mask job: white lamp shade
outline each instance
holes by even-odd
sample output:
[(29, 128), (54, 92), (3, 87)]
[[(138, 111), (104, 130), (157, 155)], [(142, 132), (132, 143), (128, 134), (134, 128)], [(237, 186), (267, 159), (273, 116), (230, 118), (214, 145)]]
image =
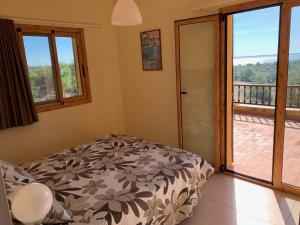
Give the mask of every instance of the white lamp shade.
[(134, 0), (118, 0), (113, 10), (112, 17), (112, 24), (116, 26), (130, 26), (137, 25), (142, 23), (142, 17), (139, 9), (135, 3)]
[(20, 189), (15, 195), (13, 199), (11, 209), (12, 207), (12, 212), (16, 219), (20, 221), (25, 224), (35, 224), (41, 222), (47, 215), (51, 209), (53, 204), (53, 196), (51, 190), (46, 186), (42, 184), (38, 183), (33, 183), (25, 186)]

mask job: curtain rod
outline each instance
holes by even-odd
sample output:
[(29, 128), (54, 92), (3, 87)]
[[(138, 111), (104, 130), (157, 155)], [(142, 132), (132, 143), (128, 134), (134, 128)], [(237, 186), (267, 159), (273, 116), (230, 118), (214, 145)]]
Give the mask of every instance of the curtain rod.
[(223, 5), (233, 3), (238, 1), (236, 0), (231, 0), (227, 1), (217, 1), (217, 2), (204, 5), (201, 6), (200, 2), (197, 7), (196, 5), (194, 8), (194, 10), (202, 10), (208, 8), (221, 6)]
[(7, 19), (11, 19), (18, 23), (28, 23), (44, 25), (52, 25), (71, 26), (92, 28), (96, 28), (100, 29), (101, 28), (101, 24), (95, 23), (90, 23), (74, 21), (70, 21), (52, 20), (36, 18), (17, 17), (12, 17), (5, 15), (0, 15), (0, 18)]

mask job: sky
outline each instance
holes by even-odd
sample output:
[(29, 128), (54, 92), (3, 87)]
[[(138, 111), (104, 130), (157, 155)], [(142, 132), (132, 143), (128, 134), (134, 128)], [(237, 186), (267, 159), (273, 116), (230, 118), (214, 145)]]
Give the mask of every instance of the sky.
[[(278, 50), (279, 28), (279, 21), (280, 7), (277, 6), (251, 11), (234, 14), (233, 21), (234, 32), (233, 36), (234, 40), (234, 57), (266, 55), (277, 55)], [(27, 60), (28, 64), (33, 66), (42, 65), (51, 65), (51, 60), (50, 56), (48, 38), (39, 36), (24, 36), (24, 41)], [(300, 53), (300, 7), (294, 7), (292, 11), (291, 34), (290, 53)], [(72, 63), (74, 60), (72, 44), (72, 39), (68, 37), (56, 37), (56, 42), (59, 61), (63, 63)]]
[[(36, 66), (51, 65), (51, 59), (49, 47), (48, 37), (42, 36), (24, 36), (23, 38), (24, 42), (26, 57), (28, 65), (32, 66)], [(72, 44), (72, 38), (68, 37), (56, 37), (56, 45), (58, 57), (60, 63), (73, 63), (74, 61), (73, 49)]]
[[(266, 8), (257, 10), (234, 14), (233, 20), (234, 34), (233, 33), (234, 41), (234, 57), (248, 56), (267, 55), (277, 55), (278, 50), (279, 32), (279, 19), (280, 9), (279, 5), (274, 7)], [(290, 53), (300, 53), (300, 7), (295, 7), (292, 12), (291, 37), (291, 42)]]

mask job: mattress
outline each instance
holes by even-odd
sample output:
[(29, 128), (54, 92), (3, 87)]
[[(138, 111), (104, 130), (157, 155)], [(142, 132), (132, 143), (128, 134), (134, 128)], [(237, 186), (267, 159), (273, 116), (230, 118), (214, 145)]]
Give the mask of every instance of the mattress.
[(49, 186), (56, 198), (66, 209), (72, 217), (73, 222), (68, 223), (72, 225), (93, 224), (98, 225), (136, 225), (159, 224), (172, 225), (177, 224), (192, 215), (193, 208), (196, 207), (201, 196), (200, 190), (202, 186), (214, 172), (214, 168), (198, 155), (177, 148), (149, 142), (138, 138), (120, 135), (110, 135), (103, 138), (94, 140), (78, 146), (20, 166), (31, 174), (36, 180)]

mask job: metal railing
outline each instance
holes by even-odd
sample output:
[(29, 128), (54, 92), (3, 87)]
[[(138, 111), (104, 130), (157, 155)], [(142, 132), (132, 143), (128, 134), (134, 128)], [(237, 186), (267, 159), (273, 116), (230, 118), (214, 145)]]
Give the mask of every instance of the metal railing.
[[(275, 106), (276, 96), (276, 85), (262, 84), (234, 84), (234, 101), (235, 103), (246, 104), (256, 105), (271, 106)], [(300, 86), (296, 85), (289, 85), (287, 88), (287, 99), (286, 106), (289, 107), (296, 108), (300, 108)]]

